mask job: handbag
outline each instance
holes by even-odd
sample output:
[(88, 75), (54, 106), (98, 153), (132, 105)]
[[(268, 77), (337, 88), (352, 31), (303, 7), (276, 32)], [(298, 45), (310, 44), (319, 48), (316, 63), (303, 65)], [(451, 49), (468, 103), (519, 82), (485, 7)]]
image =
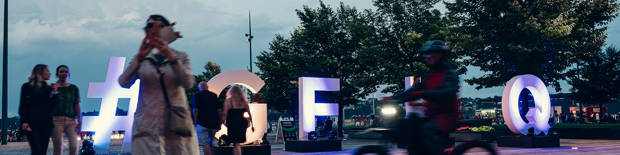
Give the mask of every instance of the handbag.
[(157, 72), (160, 76), (159, 79), (164, 99), (166, 104), (166, 108), (168, 109), (168, 119), (166, 127), (168, 131), (170, 131), (180, 136), (188, 137), (192, 136), (192, 129), (193, 123), (188, 109), (184, 107), (172, 106), (169, 99), (166, 87), (164, 81), (164, 74), (159, 70), (159, 66), (164, 63), (155, 62), (157, 60), (149, 59), (155, 66)]

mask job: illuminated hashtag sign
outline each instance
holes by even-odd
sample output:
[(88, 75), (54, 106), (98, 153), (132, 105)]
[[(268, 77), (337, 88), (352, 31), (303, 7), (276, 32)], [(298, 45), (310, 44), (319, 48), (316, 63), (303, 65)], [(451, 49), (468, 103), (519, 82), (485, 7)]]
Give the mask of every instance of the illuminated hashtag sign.
[[(140, 82), (138, 79), (133, 86), (129, 89), (122, 88), (118, 83), (118, 79), (124, 69), (125, 59), (124, 57), (110, 57), (105, 83), (90, 83), (89, 86), (87, 96), (89, 98), (100, 98), (102, 99), (99, 116), (83, 116), (83, 131), (94, 131), (95, 133), (93, 138), (95, 148), (98, 153), (105, 153), (109, 152), (110, 142), (112, 131), (118, 131), (123, 130), (125, 133), (121, 150), (123, 152), (130, 152), (131, 148), (132, 126), (137, 104), (139, 93)], [(130, 100), (127, 116), (115, 116), (116, 111), (119, 98), (129, 98)]]
[[(338, 103), (332, 100), (336, 98), (331, 92), (336, 92), (340, 90), (340, 82), (338, 78), (326, 78), (304, 77), (299, 77), (298, 81), (299, 97), (299, 140), (307, 140), (307, 134), (310, 132), (315, 131), (316, 124), (315, 120), (315, 116), (329, 116), (338, 115)], [(322, 99), (316, 100), (319, 98), (328, 98), (326, 99)]]
[[(502, 99), (502, 111), (505, 123), (513, 133), (520, 134), (527, 134), (527, 130), (533, 127), (536, 133), (542, 132), (547, 133), (550, 127), (548, 122), (551, 112), (550, 98), (546, 87), (542, 80), (535, 76), (530, 74), (526, 74), (513, 77), (507, 84), (503, 92)], [(535, 108), (529, 111), (526, 117), (529, 122), (525, 122), (522, 118), (519, 111), (519, 96), (523, 89), (528, 89), (531, 93), (535, 102)]]

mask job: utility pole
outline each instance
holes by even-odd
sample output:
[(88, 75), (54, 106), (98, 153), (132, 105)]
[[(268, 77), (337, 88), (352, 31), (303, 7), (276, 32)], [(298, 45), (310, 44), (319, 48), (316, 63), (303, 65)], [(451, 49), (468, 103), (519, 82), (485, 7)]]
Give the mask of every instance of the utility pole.
[(248, 15), (249, 19), (249, 33), (246, 33), (245, 35), (247, 38), (247, 40), (245, 41), (249, 42), (249, 46), (250, 64), (249, 71), (252, 72), (253, 72), (252, 69), (252, 42), (253, 36), (251, 30), (251, 14), (250, 10)]
[(2, 132), (1, 136), (2, 140), (1, 144), (3, 145), (7, 145), (7, 132), (8, 132), (7, 128), (8, 124), (7, 111), (7, 78), (8, 70), (7, 72), (8, 42), (8, 0), (4, 0), (4, 26), (3, 33), (4, 31), (3, 38), (3, 65), (2, 92)]

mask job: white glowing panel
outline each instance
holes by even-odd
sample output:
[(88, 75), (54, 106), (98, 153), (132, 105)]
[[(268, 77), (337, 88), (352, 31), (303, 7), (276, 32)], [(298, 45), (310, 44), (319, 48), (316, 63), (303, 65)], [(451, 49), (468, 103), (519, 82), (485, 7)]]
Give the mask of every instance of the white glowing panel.
[(340, 91), (340, 82), (338, 78), (326, 78), (304, 77), (299, 77), (298, 81), (299, 97), (299, 136), (298, 136), (300, 140), (307, 140), (307, 134), (310, 132), (315, 131), (315, 116), (329, 116), (338, 115), (338, 103), (315, 103), (315, 91)]
[[(259, 92), (264, 85), (264, 81), (255, 74), (254, 73), (242, 70), (233, 70), (231, 71), (224, 72), (215, 76), (207, 83), (209, 91), (213, 92), (218, 96), (228, 85), (236, 84), (244, 86), (254, 94)], [(248, 144), (256, 141), (260, 141), (263, 137), (267, 130), (267, 104), (261, 103), (254, 104), (249, 104), (250, 112), (252, 116), (252, 121), (255, 129), (256, 130), (252, 131), (250, 126), (246, 131), (246, 142), (243, 144)], [(217, 139), (222, 135), (227, 133), (227, 127), (223, 124), (220, 130), (215, 133)]]
[[(547, 133), (550, 127), (548, 122), (551, 112), (550, 98), (546, 87), (542, 80), (535, 76), (530, 74), (526, 74), (513, 77), (507, 84), (503, 91), (502, 102), (502, 110), (504, 119), (507, 125), (512, 132), (515, 133), (527, 134), (527, 130), (533, 126), (537, 133), (542, 132)], [(526, 123), (521, 117), (519, 111), (519, 96), (523, 89), (528, 89), (531, 93), (535, 102), (535, 107), (528, 112), (527, 117), (529, 123)]]
[(257, 93), (265, 84), (263, 80), (254, 73), (242, 70), (233, 70), (221, 73), (213, 77), (208, 83), (209, 91), (216, 93), (218, 95), (228, 86), (233, 84), (237, 84), (242, 85), (248, 89), (253, 93)]
[[(406, 90), (414, 85), (415, 79), (415, 77), (413, 76), (407, 76), (409, 77), (405, 77), (405, 90)], [(405, 104), (405, 113), (407, 118), (409, 114), (415, 111), (415, 108), (414, 107), (409, 105), (410, 104), (405, 103), (404, 106)]]
[[(133, 86), (129, 89), (122, 88), (118, 83), (118, 79), (124, 69), (125, 59), (124, 57), (110, 57), (105, 83), (97, 83), (93, 82), (89, 83), (87, 98), (102, 98), (99, 116), (84, 116), (82, 128), (83, 131), (94, 131), (95, 133), (93, 138), (95, 148), (98, 153), (105, 153), (109, 152), (110, 139), (113, 131), (117, 131), (121, 130), (125, 131), (125, 135), (132, 135), (132, 127), (134, 115), (136, 109), (139, 93), (140, 82), (138, 79)], [(127, 116), (115, 116), (119, 97), (120, 98), (129, 98), (130, 100)], [(124, 136), (121, 152), (131, 152), (131, 136)]]
[(415, 77), (413, 76), (407, 76), (409, 77), (405, 77), (405, 90), (409, 88), (414, 85), (415, 79)]

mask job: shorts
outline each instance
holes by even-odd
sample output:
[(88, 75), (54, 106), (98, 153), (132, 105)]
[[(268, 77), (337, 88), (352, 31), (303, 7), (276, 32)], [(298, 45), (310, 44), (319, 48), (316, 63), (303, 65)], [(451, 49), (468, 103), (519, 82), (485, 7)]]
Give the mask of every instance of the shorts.
[(198, 144), (202, 146), (206, 145), (210, 146), (214, 146), (211, 144), (216, 141), (215, 134), (219, 129), (212, 129), (206, 128), (200, 125), (196, 125), (197, 136), (198, 140)]

